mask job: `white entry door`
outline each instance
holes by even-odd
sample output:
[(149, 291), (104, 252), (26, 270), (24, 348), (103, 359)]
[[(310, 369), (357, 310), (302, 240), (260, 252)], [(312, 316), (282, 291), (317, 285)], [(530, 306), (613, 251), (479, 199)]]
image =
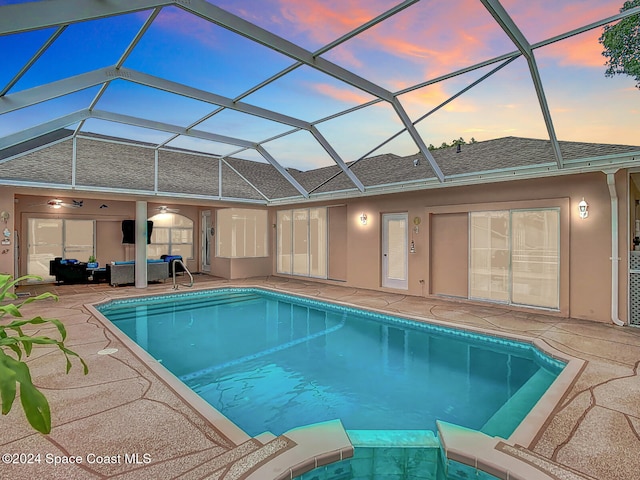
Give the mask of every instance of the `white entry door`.
[(404, 213), (398, 213), (394, 214), (383, 214), (382, 221), (382, 286), (390, 288), (403, 289), (408, 289), (408, 249), (407, 245), (408, 237), (408, 214)]
[(201, 271), (206, 272), (211, 272), (211, 254), (213, 238), (213, 228), (211, 211), (208, 210), (201, 213), (201, 232), (202, 244), (201, 261)]

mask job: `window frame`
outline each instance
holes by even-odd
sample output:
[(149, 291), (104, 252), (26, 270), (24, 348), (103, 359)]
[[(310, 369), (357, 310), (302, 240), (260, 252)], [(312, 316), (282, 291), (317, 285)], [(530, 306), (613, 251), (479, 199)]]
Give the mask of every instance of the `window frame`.
[[(175, 245), (191, 245), (191, 255), (187, 257), (183, 257), (183, 260), (194, 260), (194, 230), (195, 222), (187, 216), (172, 212), (166, 213), (159, 213), (147, 219), (154, 222), (151, 238), (151, 243), (148, 245), (159, 246), (167, 245), (166, 255), (182, 255), (179, 253), (173, 253), (171, 248)], [(191, 238), (191, 242), (173, 242), (173, 231), (185, 231), (190, 232)], [(160, 216), (171, 216), (172, 222), (171, 226), (155, 225), (159, 220), (153, 220)], [(155, 242), (154, 240), (158, 231), (166, 231), (167, 231), (168, 242)], [(173, 223), (175, 217), (180, 217), (189, 221), (192, 226), (182, 226), (184, 225), (174, 226)], [(149, 255), (149, 258), (159, 257), (160, 258), (162, 254), (158, 255)]]

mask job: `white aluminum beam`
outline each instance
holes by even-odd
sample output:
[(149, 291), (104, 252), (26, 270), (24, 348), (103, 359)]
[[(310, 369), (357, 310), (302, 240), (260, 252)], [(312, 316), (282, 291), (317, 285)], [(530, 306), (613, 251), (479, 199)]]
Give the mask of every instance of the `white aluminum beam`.
[(187, 3), (178, 4), (183, 9), (256, 42), (275, 50), (306, 65), (310, 66), (353, 86), (374, 96), (388, 101), (392, 101), (391, 93), (378, 85), (359, 76), (350, 71), (319, 57), (315, 57), (313, 53), (299, 46), (226, 11), (203, 0), (191, 0)]
[(313, 53), (276, 35), (203, 0), (191, 0), (188, 4), (180, 5), (184, 9), (225, 28), (279, 52), (378, 98), (391, 103), (413, 140), (432, 166), (439, 180), (444, 182), (444, 175), (404, 110), (392, 93), (378, 85), (320, 57), (316, 57)]
[(392, 105), (402, 120), (407, 131), (418, 146), (418, 148), (430, 165), (434, 173), (440, 182), (444, 182), (445, 177), (440, 167), (420, 136), (408, 115), (398, 100), (395, 97)]
[(17, 33), (52, 27), (128, 13), (176, 4), (176, 1), (141, 0), (49, 0), (45, 2), (42, 1), (0, 6), (0, 35)]
[(298, 128), (306, 130), (311, 130), (311, 123), (259, 107), (240, 102), (234, 102), (232, 99), (140, 72), (132, 69), (107, 67), (53, 82), (9, 95), (0, 98), (0, 115), (6, 113), (101, 84), (107, 83), (116, 79), (122, 79), (179, 95), (220, 106), (233, 110)]
[(303, 186), (284, 168), (260, 145), (256, 145), (255, 149), (282, 175), (306, 198), (308, 198), (309, 194)]
[(118, 123), (126, 124), (139, 127), (193, 137), (216, 142), (250, 148), (255, 148), (256, 144), (252, 142), (236, 138), (221, 135), (202, 131), (194, 130), (187, 131), (186, 128), (176, 125), (169, 124), (164, 122), (154, 121), (117, 113), (99, 110), (94, 110), (90, 112), (89, 117)]
[(0, 150), (32, 139), (60, 129), (64, 128), (88, 118), (89, 114), (89, 109), (84, 109), (35, 126), (4, 137), (0, 138)]
[(267, 196), (263, 194), (261, 190), (251, 182), (243, 175), (223, 158), (218, 160), (220, 165), (219, 172), (219, 194), (222, 195), (223, 182), (222, 181), (222, 170), (221, 165), (223, 163), (250, 186), (261, 196), (267, 201), (271, 200)]
[(20, 70), (0, 92), (0, 97), (4, 96), (20, 79), (53, 43), (63, 33), (67, 26), (63, 26), (56, 29), (56, 30), (45, 42)]
[(0, 97), (0, 115), (72, 93), (88, 88), (108, 82), (118, 77), (117, 70), (110, 68), (100, 69), (49, 83), (35, 87), (12, 94)]
[(360, 191), (364, 192), (365, 188), (362, 183), (354, 173), (346, 164), (339, 155), (333, 148), (320, 132), (314, 127), (311, 128), (311, 133), (335, 162), (349, 178)]
[(563, 167), (563, 159), (546, 97), (532, 47), (522, 32), (511, 18), (498, 0), (480, 0), (485, 7), (507, 35), (527, 59), (528, 64), (540, 106), (556, 160), (559, 169)]
[(243, 113), (263, 118), (299, 128), (309, 130), (311, 126), (308, 122), (276, 112), (241, 102), (235, 102), (231, 98), (226, 97), (157, 77), (134, 70), (124, 68), (118, 70), (121, 78), (140, 84), (220, 106)]

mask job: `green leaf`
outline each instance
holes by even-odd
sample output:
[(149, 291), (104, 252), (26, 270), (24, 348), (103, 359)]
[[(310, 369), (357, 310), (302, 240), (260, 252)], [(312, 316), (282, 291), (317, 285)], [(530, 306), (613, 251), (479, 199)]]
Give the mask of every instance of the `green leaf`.
[(49, 337), (41, 336), (30, 336), (27, 335), (23, 336), (17, 336), (9, 337), (5, 339), (0, 339), (0, 345), (5, 345), (14, 344), (19, 342), (24, 344), (24, 342), (38, 344), (60, 344), (61, 342), (55, 339)]
[(25, 383), (20, 383), (20, 398), (23, 409), (31, 426), (38, 431), (44, 434), (50, 433), (51, 429), (51, 416), (49, 404), (46, 398), (31, 382)]
[(18, 360), (21, 360), (22, 356), (22, 350), (15, 344), (10, 344), (6, 346), (16, 353)]
[[(88, 367), (84, 360), (75, 352), (67, 348), (60, 344), (59, 347), (65, 354), (65, 355), (69, 355), (77, 357), (80, 362), (83, 366), (83, 372), (85, 375), (88, 374)], [(67, 356), (67, 374), (71, 368), (71, 364)]]
[(8, 305), (4, 305), (0, 306), (0, 312), (7, 313), (15, 317), (22, 317), (22, 316), (17, 306), (13, 304), (6, 304)]
[(57, 319), (45, 319), (44, 321), (48, 323), (51, 323), (56, 326), (60, 334), (62, 342), (66, 339), (67, 334), (66, 329), (61, 321)]
[(2, 402), (2, 414), (4, 415), (8, 414), (12, 407), (16, 393), (16, 372), (8, 366), (6, 361), (7, 355), (0, 350), (0, 395)]
[(51, 418), (49, 404), (44, 395), (34, 386), (32, 382), (29, 368), (26, 363), (18, 361), (8, 356), (3, 354), (2, 359), (5, 366), (15, 374), (15, 379), (20, 385), (20, 397), (22, 406), (28, 421), (33, 428), (40, 432), (45, 434), (50, 433), (51, 427)]
[(58, 296), (50, 292), (46, 292), (34, 297), (29, 297), (22, 302), (21, 302), (19, 306), (25, 305), (36, 301), (45, 299), (50, 298), (54, 300), (54, 301), (58, 301), (59, 300)]
[(26, 275), (19, 277), (12, 281), (11, 280), (12, 276), (5, 274), (0, 274), (0, 301), (4, 299), (6, 295), (12, 298), (17, 298), (11, 291), (15, 285), (22, 281), (30, 279), (37, 280), (42, 280), (42, 277), (35, 275)]
[[(21, 360), (24, 352), (28, 357), (31, 353), (34, 345), (56, 345), (65, 357), (67, 374), (72, 367), (71, 356), (77, 357), (83, 367), (84, 374), (88, 374), (88, 367), (84, 360), (75, 352), (67, 348), (64, 344), (67, 334), (66, 328), (59, 319), (49, 319), (39, 316), (29, 319), (23, 319), (20, 311), (21, 307), (37, 300), (52, 299), (57, 301), (59, 297), (50, 293), (44, 293), (34, 297), (30, 297), (18, 304), (8, 303), (0, 306), (0, 320), (6, 315), (16, 318), (9, 323), (0, 325), (0, 395), (2, 402), (2, 413), (7, 414), (11, 409), (15, 401), (17, 385), (20, 384), (20, 395), (22, 407), (31, 426), (38, 431), (45, 434), (51, 432), (51, 417), (49, 404), (45, 396), (33, 384), (30, 371), (28, 365)], [(11, 276), (4, 274), (0, 274), (0, 303), (7, 298), (14, 299), (18, 298), (12, 291), (15, 285), (26, 279), (42, 279), (33, 275), (23, 276), (12, 281)], [(23, 332), (24, 325), (42, 325), (47, 323), (54, 325), (60, 336), (60, 340), (41, 335), (36, 337)], [(17, 359), (7, 354), (9, 349), (16, 355)]]
[(31, 319), (17, 320), (15, 320), (5, 326), (5, 328), (8, 328), (13, 329), (16, 327), (21, 327), (28, 324), (36, 325), (39, 324), (47, 323), (47, 320), (43, 319), (43, 318), (39, 316)]

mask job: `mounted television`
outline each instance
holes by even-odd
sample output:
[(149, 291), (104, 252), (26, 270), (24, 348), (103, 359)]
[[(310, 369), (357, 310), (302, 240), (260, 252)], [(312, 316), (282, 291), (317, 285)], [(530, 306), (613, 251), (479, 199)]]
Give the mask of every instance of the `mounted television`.
[[(123, 237), (122, 244), (135, 244), (135, 220), (122, 220), (122, 231)], [(147, 244), (151, 244), (151, 238), (153, 227), (153, 221), (147, 221)]]

